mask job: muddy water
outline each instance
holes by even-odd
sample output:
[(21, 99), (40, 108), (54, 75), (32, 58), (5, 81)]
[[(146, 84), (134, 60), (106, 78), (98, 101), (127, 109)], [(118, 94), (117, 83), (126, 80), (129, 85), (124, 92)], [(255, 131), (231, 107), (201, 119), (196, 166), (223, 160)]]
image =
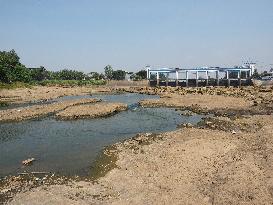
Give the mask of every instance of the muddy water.
[[(55, 172), (66, 175), (90, 175), (90, 168), (98, 155), (104, 147), (114, 143), (133, 136), (138, 133), (145, 132), (154, 132), (156, 133), (175, 129), (177, 125), (185, 122), (196, 123), (200, 121), (201, 116), (182, 116), (173, 109), (163, 108), (144, 108), (138, 107), (136, 103), (140, 100), (151, 98), (159, 98), (154, 96), (135, 94), (124, 94), (120, 95), (97, 95), (92, 97), (96, 97), (106, 101), (127, 103), (130, 109), (107, 118), (78, 120), (70, 121), (58, 121), (51, 117), (35, 120), (13, 123), (4, 123), (0, 124), (0, 176), (15, 174), (26, 171), (38, 171)], [(29, 167), (21, 167), (21, 161), (32, 157), (36, 159), (33, 165)], [(91, 96), (72, 96), (60, 98), (58, 100), (77, 98), (90, 97)]]

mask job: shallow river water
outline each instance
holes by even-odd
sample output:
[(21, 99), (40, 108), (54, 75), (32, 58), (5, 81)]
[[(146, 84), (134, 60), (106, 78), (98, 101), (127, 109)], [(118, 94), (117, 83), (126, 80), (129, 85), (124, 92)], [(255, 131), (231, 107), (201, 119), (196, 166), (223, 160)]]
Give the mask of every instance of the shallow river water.
[[(134, 94), (122, 94), (118, 95), (113, 95), (73, 96), (58, 98), (57, 101), (68, 99), (86, 98), (95, 97), (110, 102), (122, 102), (129, 105), (129, 110), (121, 112), (115, 115), (105, 118), (64, 121), (56, 120), (50, 116), (46, 118), (13, 123), (0, 123), (0, 176), (19, 173), (25, 171), (37, 171), (54, 172), (65, 175), (80, 175), (84, 176), (90, 174), (90, 168), (103, 148), (116, 142), (132, 137), (138, 133), (150, 132), (157, 133), (167, 131), (174, 130), (178, 124), (191, 122), (190, 123), (194, 124), (200, 121), (201, 116), (197, 115), (191, 116), (183, 116), (178, 112), (173, 109), (167, 108), (142, 108), (137, 106), (137, 102), (143, 99), (158, 98), (157, 96)], [(25, 168), (21, 167), (21, 161), (32, 157), (36, 159), (32, 166)]]

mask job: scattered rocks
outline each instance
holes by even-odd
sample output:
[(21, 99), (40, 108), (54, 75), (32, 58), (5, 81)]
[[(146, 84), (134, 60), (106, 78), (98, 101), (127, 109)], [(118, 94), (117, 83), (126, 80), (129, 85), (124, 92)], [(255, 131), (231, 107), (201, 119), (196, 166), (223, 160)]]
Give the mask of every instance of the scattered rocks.
[(195, 113), (189, 110), (184, 110), (186, 111), (182, 111), (180, 114), (180, 115), (187, 116), (191, 116), (195, 115)]
[(190, 123), (184, 123), (182, 124), (177, 126), (177, 128), (190, 128), (195, 127)]
[(262, 126), (261, 123), (257, 122), (255, 124), (251, 123), (249, 123), (250, 121), (244, 116), (242, 116), (242, 117), (231, 120), (229, 117), (208, 117), (204, 118), (201, 122), (198, 123), (198, 127), (201, 128), (207, 128), (215, 130), (219, 130), (229, 132), (233, 134), (235, 134), (240, 131), (240, 132), (244, 132), (248, 133), (255, 132), (258, 130), (260, 130)]
[(28, 166), (32, 164), (35, 160), (35, 158), (28, 158), (30, 159), (23, 160), (22, 163), (24, 166)]

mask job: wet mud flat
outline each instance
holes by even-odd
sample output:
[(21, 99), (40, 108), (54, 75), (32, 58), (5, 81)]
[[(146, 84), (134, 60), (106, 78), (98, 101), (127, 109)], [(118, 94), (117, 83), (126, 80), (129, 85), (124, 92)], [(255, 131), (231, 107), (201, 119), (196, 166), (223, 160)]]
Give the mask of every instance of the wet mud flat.
[[(182, 110), (186, 107), (191, 110), (191, 114), (200, 113), (212, 113), (216, 114), (205, 119), (196, 125), (184, 126), (173, 131), (154, 134), (150, 133), (138, 135), (131, 139), (114, 144), (115, 149), (111, 149), (105, 156), (109, 155), (108, 166), (101, 164), (102, 167), (108, 167), (106, 175), (96, 179), (96, 183), (83, 181), (74, 181), (67, 185), (40, 186), (29, 191), (18, 193), (9, 204), (23, 204), (29, 202), (33, 204), (40, 204), (42, 198), (45, 204), (49, 199), (52, 205), (62, 202), (70, 204), (177, 204), (186, 203), (190, 204), (272, 204), (273, 200), (272, 195), (273, 179), (272, 181), (273, 147), (272, 135), (273, 133), (272, 98), (273, 93), (271, 88), (253, 88), (258, 90), (248, 92), (240, 90), (235, 92), (241, 95), (228, 94), (229, 90), (223, 90), (221, 94), (215, 94), (215, 90), (206, 89), (205, 93), (199, 93), (198, 89), (191, 94), (204, 98), (208, 95), (218, 95), (212, 100), (223, 99), (222, 96), (229, 96), (238, 98), (232, 107), (215, 104), (204, 106), (204, 102), (194, 97), (191, 105), (182, 100), (185, 94), (171, 93), (182, 97), (174, 105), (169, 103), (173, 96), (165, 98), (158, 105), (151, 100), (153, 107), (175, 107)], [(163, 89), (159, 91), (163, 97), (171, 94)], [(242, 98), (246, 101), (244, 105)]]

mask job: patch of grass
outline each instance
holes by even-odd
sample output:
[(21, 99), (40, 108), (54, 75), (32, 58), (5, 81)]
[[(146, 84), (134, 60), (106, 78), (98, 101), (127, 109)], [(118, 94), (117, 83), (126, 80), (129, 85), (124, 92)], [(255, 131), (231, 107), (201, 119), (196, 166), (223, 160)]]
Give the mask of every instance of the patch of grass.
[(103, 80), (45, 80), (43, 81), (34, 81), (27, 83), (20, 82), (8, 83), (1, 83), (0, 81), (0, 89), (8, 89), (25, 88), (30, 88), (33, 86), (39, 85), (44, 86), (79, 86), (98, 85), (105, 85), (107, 81)]
[(32, 85), (28, 83), (19, 82), (9, 83), (1, 83), (0, 81), (0, 89), (9, 89), (24, 88), (28, 88), (32, 87)]

